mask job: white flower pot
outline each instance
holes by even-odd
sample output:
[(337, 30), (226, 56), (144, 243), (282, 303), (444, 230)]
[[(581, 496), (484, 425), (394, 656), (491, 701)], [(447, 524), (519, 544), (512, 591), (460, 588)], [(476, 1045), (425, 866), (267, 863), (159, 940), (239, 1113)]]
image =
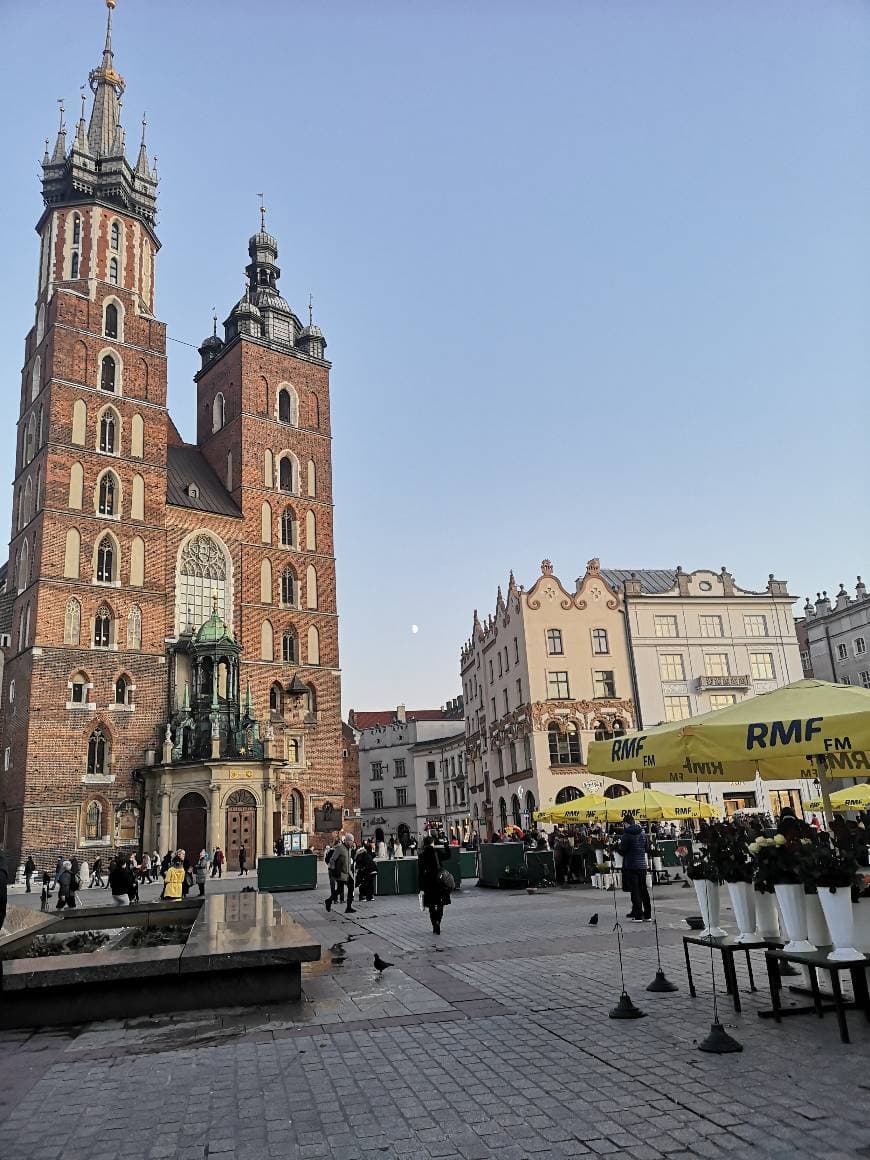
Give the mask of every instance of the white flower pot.
[(727, 887), (739, 933), (736, 941), (742, 943), (757, 941), (756, 929), (755, 892), (751, 883), (738, 882), (728, 883)]
[(810, 942), (817, 948), (831, 945), (832, 941), (818, 894), (806, 895), (807, 929), (807, 936)]
[(779, 914), (775, 894), (758, 892), (753, 890), (756, 916), (756, 922), (757, 934), (762, 938), (777, 939), (780, 933)]
[(862, 953), (856, 946), (853, 909), (849, 887), (832, 888), (820, 886), (818, 897), (827, 922), (833, 948), (827, 957), (829, 961), (846, 961), (862, 958)]
[(612, 853), (612, 864), (615, 869), (621, 869), (623, 863), (623, 859), (621, 854), (615, 850)]
[(852, 904), (853, 916), (853, 925), (855, 936), (854, 945), (866, 953), (870, 953), (870, 900), (864, 899)]
[(811, 953), (816, 949), (808, 939), (807, 934), (806, 896), (802, 885), (784, 884), (776, 884), (774, 888), (788, 940), (783, 949), (791, 953)]
[(652, 860), (652, 867), (655, 872), (661, 872), (663, 869), (663, 864), (661, 856), (654, 856)]
[(715, 939), (724, 937), (726, 932), (720, 925), (720, 884), (703, 879), (695, 879), (693, 883), (702, 917), (704, 921), (704, 927), (699, 936), (705, 938)]

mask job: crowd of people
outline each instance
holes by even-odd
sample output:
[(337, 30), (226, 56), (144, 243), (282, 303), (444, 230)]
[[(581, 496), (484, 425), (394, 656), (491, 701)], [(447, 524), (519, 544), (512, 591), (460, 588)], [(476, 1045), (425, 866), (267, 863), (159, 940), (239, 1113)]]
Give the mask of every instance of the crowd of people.
[[(115, 905), (124, 905), (139, 902), (139, 887), (163, 881), (160, 898), (177, 899), (185, 897), (196, 886), (199, 896), (204, 895), (207, 878), (222, 878), (226, 864), (226, 855), (219, 845), (210, 854), (203, 848), (197, 857), (181, 848), (166, 852), (162, 857), (157, 850), (140, 855), (120, 851), (114, 852), (105, 865), (102, 856), (98, 855), (92, 865), (75, 857), (58, 857), (53, 873), (46, 870), (40, 874), (33, 856), (28, 856), (24, 865), (25, 892), (31, 893), (37, 882), (41, 882), (41, 910), (47, 910), (55, 894), (54, 909), (73, 908), (83, 906), (82, 892), (99, 888), (110, 892)], [(239, 876), (246, 876), (248, 872), (247, 850), (243, 845), (238, 852)]]
[[(353, 906), (356, 891), (359, 902), (373, 902), (378, 874), (376, 858), (376, 848), (372, 839), (366, 839), (357, 846), (353, 833), (342, 834), (334, 845), (325, 847), (324, 860), (328, 868), (330, 892), (324, 903), (328, 914), (335, 905), (343, 905), (345, 914), (355, 914), (358, 910)], [(446, 842), (437, 843), (430, 833), (424, 837), (417, 859), (419, 888), (422, 908), (428, 913), (434, 934), (440, 934), (445, 906), (449, 905), (451, 892), (455, 885), (452, 876), (441, 865), (450, 857), (450, 845)], [(389, 854), (389, 843), (385, 843), (388, 859), (396, 856), (395, 850)], [(409, 842), (408, 853), (413, 850)], [(413, 849), (418, 849), (415, 841)]]

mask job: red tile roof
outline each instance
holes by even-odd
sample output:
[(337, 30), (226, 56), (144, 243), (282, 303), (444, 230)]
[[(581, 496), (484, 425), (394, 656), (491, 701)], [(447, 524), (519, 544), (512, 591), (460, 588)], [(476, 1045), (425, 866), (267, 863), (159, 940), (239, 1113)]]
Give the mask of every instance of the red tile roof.
[[(394, 723), (398, 720), (395, 709), (375, 711), (360, 711), (350, 710), (348, 718), (350, 726), (360, 731), (375, 726), (387, 726)], [(406, 721), (435, 721), (461, 719), (461, 715), (456, 715), (449, 711), (440, 709), (406, 710)]]

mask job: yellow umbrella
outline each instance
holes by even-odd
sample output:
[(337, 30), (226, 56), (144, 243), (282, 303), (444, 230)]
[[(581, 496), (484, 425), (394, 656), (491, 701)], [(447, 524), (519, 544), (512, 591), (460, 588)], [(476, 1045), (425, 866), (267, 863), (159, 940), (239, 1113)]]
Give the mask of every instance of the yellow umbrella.
[(826, 778), (870, 771), (870, 689), (813, 680), (802, 680), (710, 713), (632, 733), (610, 741), (589, 743), (588, 771), (623, 779), (634, 771), (643, 782), (753, 780), (757, 774), (768, 780), (792, 776), (811, 778), (821, 775), (823, 799), (827, 797)]
[(616, 799), (613, 804), (619, 807), (620, 815), (630, 812), (634, 816), (649, 820), (667, 820), (709, 818), (716, 817), (719, 812), (709, 804), (695, 799), (671, 794), (655, 789), (640, 789)]
[(596, 812), (610, 804), (609, 800), (601, 795), (595, 794), (591, 794), (551, 806), (535, 814), (535, 820), (556, 823), (569, 823), (573, 824), (583, 821), (590, 821), (601, 820), (596, 816)]
[[(830, 794), (829, 798), (831, 807), (838, 810), (863, 810), (870, 806), (870, 784), (864, 783), (842, 789)], [(822, 799), (812, 799), (806, 803), (806, 808), (815, 810), (824, 808), (824, 803)]]

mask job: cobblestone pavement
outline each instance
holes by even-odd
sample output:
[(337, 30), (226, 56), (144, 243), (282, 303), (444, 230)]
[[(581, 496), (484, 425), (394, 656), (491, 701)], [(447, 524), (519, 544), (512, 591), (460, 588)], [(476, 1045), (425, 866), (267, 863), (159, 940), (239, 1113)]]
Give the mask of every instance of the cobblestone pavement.
[[(0, 1095), (1, 1160), (189, 1160), (287, 1157), (302, 1160), (457, 1157), (467, 1160), (553, 1160), (565, 1157), (627, 1156), (637, 1160), (732, 1157), (821, 1157), (836, 1160), (870, 1155), (870, 1027), (856, 1011), (848, 1014), (852, 1045), (841, 1045), (833, 1015), (794, 1017), (778, 1026), (756, 1016), (769, 1003), (762, 957), (755, 954), (757, 993), (739, 965), (743, 1013), (734, 1014), (729, 998), (719, 995), (719, 1017), (745, 1048), (740, 1055), (712, 1056), (696, 1050), (712, 1019), (711, 963), (702, 947), (692, 949), (698, 999), (688, 997), (680, 934), (684, 914), (695, 912), (694, 893), (674, 886), (659, 891), (658, 910), (662, 965), (679, 990), (676, 994), (647, 994), (657, 964), (653, 929), (628, 924), (623, 941), (627, 990), (648, 1017), (616, 1022), (606, 1015), (621, 994), (612, 895), (577, 888), (531, 895), (465, 888), (447, 911), (441, 938), (429, 934), (415, 897), (377, 899), (353, 916), (326, 915), (319, 894), (287, 894), (281, 900), (324, 944), (324, 961), (305, 967), (303, 1003), (86, 1025), (79, 1028), (0, 1034), (5, 1073)], [(396, 965), (379, 979), (370, 965), (375, 950)], [(326, 948), (341, 942), (348, 957), (339, 966)], [(237, 889), (246, 883), (225, 879), (219, 889)]]

